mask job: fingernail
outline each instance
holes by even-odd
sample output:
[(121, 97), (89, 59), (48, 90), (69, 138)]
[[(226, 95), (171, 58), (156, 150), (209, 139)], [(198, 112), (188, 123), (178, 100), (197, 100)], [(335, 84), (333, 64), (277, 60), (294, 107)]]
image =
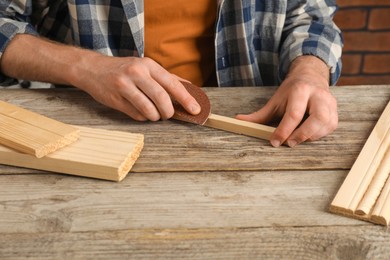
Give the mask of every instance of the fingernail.
[(195, 104), (192, 104), (190, 108), (192, 113), (195, 114), (199, 114), (201, 110), (200, 106), (198, 104), (194, 103)]
[(291, 147), (291, 148), (296, 146), (297, 145), (297, 141), (293, 140), (288, 140), (287, 143), (288, 146)]
[(270, 141), (272, 146), (275, 147), (279, 147), (281, 143), (279, 142), (281, 141), (276, 140), (272, 140)]

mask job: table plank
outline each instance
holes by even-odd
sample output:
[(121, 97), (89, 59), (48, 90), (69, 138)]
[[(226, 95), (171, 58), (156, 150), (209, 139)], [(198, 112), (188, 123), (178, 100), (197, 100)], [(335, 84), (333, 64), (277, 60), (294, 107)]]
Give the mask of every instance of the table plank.
[(303, 226), (362, 225), (362, 221), (347, 218), (329, 213), (327, 208), (346, 175), (346, 171), (312, 171), (299, 172), (276, 171), (268, 172), (254, 171), (252, 172), (216, 172), (138, 173), (131, 174), (120, 183), (116, 183), (62, 175), (1, 175), (0, 194), (0, 233), (37, 232), (72, 232), (132, 229), (139, 227), (146, 228), (197, 228), (242, 227)]
[(1, 234), (0, 239), (0, 257), (4, 259), (26, 258), (33, 259), (170, 259), (390, 259), (390, 234), (383, 227), (363, 225), (354, 227), (278, 227), (260, 228), (254, 227), (246, 228), (170, 229), (133, 229), (116, 231), (59, 233), (31, 233)]
[[(357, 121), (349, 122), (341, 122), (338, 129), (331, 135), (313, 143), (304, 143), (292, 149), (287, 147), (274, 148), (266, 141), (191, 124), (164, 121), (146, 126), (133, 127), (134, 125), (97, 125), (93, 127), (145, 134), (144, 148), (139, 158), (133, 167), (131, 172), (186, 171), (213, 171), (226, 170), (230, 171), (249, 170), (281, 170), (286, 169), (307, 170), (349, 169), (357, 157), (375, 123), (374, 121), (362, 122)], [(29, 172), (29, 170), (0, 166), (0, 174), (18, 173)]]

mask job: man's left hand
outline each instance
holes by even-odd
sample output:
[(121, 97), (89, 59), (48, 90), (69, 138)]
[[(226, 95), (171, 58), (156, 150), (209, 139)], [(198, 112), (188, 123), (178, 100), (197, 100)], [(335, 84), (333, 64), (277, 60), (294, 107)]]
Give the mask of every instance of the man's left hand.
[[(284, 143), (291, 147), (293, 147), (305, 141), (311, 141), (316, 140), (331, 133), (337, 128), (338, 122), (337, 102), (335, 97), (331, 93), (329, 89), (329, 70), (325, 63), (317, 57), (311, 56), (302, 56), (295, 59), (291, 66), (287, 76), (278, 89), (264, 107), (257, 111), (248, 115), (237, 115), (237, 119), (260, 123), (266, 123), (277, 117), (281, 118), (280, 124), (271, 136), (270, 141), (273, 146), (277, 147)], [(304, 121), (305, 113), (308, 117)]]

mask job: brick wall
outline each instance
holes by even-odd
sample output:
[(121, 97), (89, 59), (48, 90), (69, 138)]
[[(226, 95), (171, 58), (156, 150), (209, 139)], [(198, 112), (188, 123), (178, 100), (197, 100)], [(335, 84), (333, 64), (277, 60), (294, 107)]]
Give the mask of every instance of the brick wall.
[(343, 32), (344, 40), (342, 75), (337, 85), (352, 85), (375, 84), (390, 84), (390, 0), (336, 0), (340, 10), (336, 13), (335, 22)]

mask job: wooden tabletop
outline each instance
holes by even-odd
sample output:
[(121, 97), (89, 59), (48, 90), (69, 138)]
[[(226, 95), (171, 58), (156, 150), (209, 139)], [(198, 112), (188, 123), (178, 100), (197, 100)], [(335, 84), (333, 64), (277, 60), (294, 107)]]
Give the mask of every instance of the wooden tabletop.
[[(0, 165), (0, 259), (8, 259), (29, 257), (40, 259), (122, 259), (130, 258), (231, 259), (265, 258), (292, 259), (390, 259), (390, 234), (385, 227), (329, 213), (328, 208), (339, 188), (390, 98), (390, 85), (376, 86), (332, 87), (339, 104), (339, 127), (334, 133), (318, 141), (302, 144), (294, 148), (283, 147), (273, 148), (267, 141), (173, 120), (154, 122), (136, 122), (122, 114), (100, 105), (87, 95), (75, 89), (56, 89), (34, 90), (2, 89), (0, 99), (66, 123), (145, 134), (145, 145), (140, 157), (127, 177), (119, 183)], [(213, 113), (227, 116), (254, 111), (264, 105), (276, 88), (206, 88), (206, 92), (210, 99)]]

